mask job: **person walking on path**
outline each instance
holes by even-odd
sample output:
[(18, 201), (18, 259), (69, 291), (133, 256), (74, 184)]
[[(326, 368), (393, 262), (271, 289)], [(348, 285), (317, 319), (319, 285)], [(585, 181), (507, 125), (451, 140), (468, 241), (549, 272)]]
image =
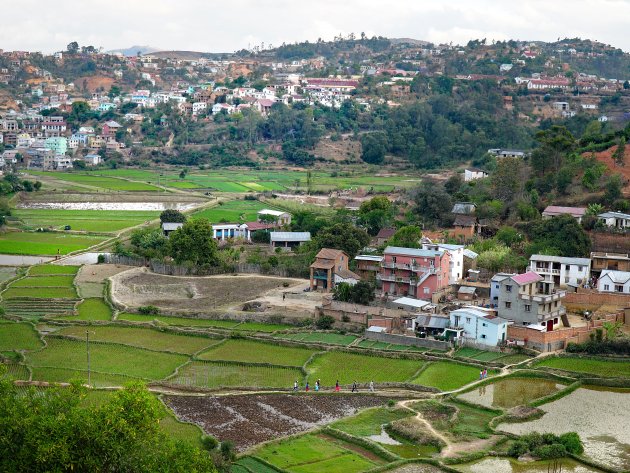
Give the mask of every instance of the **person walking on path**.
[(480, 370), (479, 377), (480, 380), (483, 379), (483, 370)]
[(320, 387), (319, 379), (318, 379), (315, 384), (315, 391), (318, 392)]
[(338, 392), (340, 391), (340, 387), (339, 382), (337, 379), (335, 386), (335, 391)]
[(293, 387), (293, 391), (296, 391), (297, 393), (298, 389), (298, 384), (297, 379), (294, 383)]
[(352, 387), (352, 391), (350, 392), (358, 392), (358, 388), (357, 386), (356, 379), (353, 383)]
[(309, 390), (309, 383), (308, 381), (306, 382), (305, 391), (308, 392)]
[(369, 384), (369, 390), (370, 392), (374, 392), (374, 383), (372, 379)]
[(483, 373), (483, 377), (484, 379), (487, 378), (487, 370), (488, 369), (484, 368)]

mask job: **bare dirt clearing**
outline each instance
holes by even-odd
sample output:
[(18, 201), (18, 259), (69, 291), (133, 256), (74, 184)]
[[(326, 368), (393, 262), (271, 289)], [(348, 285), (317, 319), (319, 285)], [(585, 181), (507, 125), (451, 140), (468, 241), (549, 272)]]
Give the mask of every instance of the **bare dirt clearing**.
[(360, 409), (385, 404), (385, 398), (363, 395), (327, 395), (256, 394), (250, 395), (194, 397), (188, 396), (164, 396), (164, 400), (180, 419), (197, 424), (207, 433), (217, 437), (220, 441), (228, 440), (232, 441), (240, 452), (263, 442), (306, 431), (346, 416), (354, 415)]
[(127, 266), (108, 264), (100, 264), (96, 265), (86, 265), (81, 267), (75, 279), (75, 283), (81, 297), (102, 297), (104, 289), (104, 281), (109, 277), (130, 269), (131, 267)]
[(158, 275), (150, 272), (145, 268), (136, 268), (112, 277), (112, 296), (119, 302), (130, 308), (151, 305), (174, 312), (209, 312), (215, 309), (223, 308), (253, 300), (269, 291), (281, 288), (290, 291), (292, 287), (305, 284), (302, 280), (248, 275), (196, 277), (185, 277)]

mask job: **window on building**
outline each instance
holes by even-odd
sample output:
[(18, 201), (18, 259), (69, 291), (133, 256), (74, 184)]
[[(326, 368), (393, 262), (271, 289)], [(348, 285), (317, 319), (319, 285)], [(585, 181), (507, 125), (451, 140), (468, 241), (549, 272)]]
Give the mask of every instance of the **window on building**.
[(527, 304), (523, 307), (525, 307), (525, 311), (528, 312), (532, 311), (531, 310), (531, 305)]
[(564, 280), (565, 283), (569, 283), (570, 279), (569, 277), (565, 277)]
[(619, 292), (622, 293), (623, 291), (623, 285), (615, 285), (615, 292)]
[(430, 291), (428, 287), (427, 287), (423, 288), (424, 295), (425, 294), (429, 294)]
[(499, 287), (499, 284), (496, 284), (495, 287), (495, 289), (499, 289), (500, 285)]
[(511, 302), (506, 301), (505, 303), (505, 307), (506, 309), (510, 309), (511, 307)]
[(506, 292), (512, 292), (512, 285), (506, 285), (505, 288), (506, 288)]
[(481, 337), (482, 339), (486, 339), (487, 338), (485, 334), (482, 334)]
[(609, 290), (609, 285), (607, 284), (604, 285), (604, 290), (607, 291)]
[(395, 263), (396, 263), (396, 258), (394, 255), (392, 258), (392, 262)]
[(466, 317), (466, 323), (470, 323), (471, 322), (471, 318), (470, 317)]
[(483, 328), (484, 327), (487, 327), (487, 324), (486, 323), (482, 323)]
[(583, 272), (584, 268), (584, 266), (578, 266), (578, 270), (579, 272)]

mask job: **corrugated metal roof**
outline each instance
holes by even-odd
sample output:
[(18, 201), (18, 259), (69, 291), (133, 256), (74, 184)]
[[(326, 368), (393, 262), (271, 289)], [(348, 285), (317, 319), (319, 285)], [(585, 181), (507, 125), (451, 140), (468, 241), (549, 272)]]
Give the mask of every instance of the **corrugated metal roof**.
[(428, 250), (408, 248), (389, 246), (385, 250), (384, 254), (393, 254), (413, 256), (422, 257), (430, 257), (441, 256), (445, 253), (441, 251)]
[(373, 255), (357, 255), (354, 259), (358, 261), (364, 261), (381, 262), (383, 258), (383, 256)]
[(587, 266), (591, 264), (591, 260), (588, 258), (579, 258), (565, 257), (550, 255), (543, 255), (535, 254), (530, 257), (530, 261), (536, 261), (553, 262), (565, 264), (570, 264)]
[(615, 218), (630, 219), (630, 214), (627, 214), (619, 212), (609, 211), (611, 212), (605, 212), (601, 214), (598, 215), (599, 218)]
[(163, 223), (162, 224), (162, 229), (165, 231), (173, 231), (178, 229), (182, 227), (184, 223), (177, 223), (165, 222)]
[(630, 280), (630, 272), (623, 271), (609, 270), (603, 270), (600, 275), (600, 280), (606, 276), (610, 278), (613, 283), (624, 284)]
[(270, 232), (270, 238), (272, 242), (276, 241), (276, 242), (280, 241), (284, 242), (307, 241), (311, 241), (311, 236), (310, 232)]
[(402, 297), (393, 301), (394, 304), (398, 304), (405, 305), (421, 309), (422, 308), (430, 304), (429, 302), (412, 298), (406, 297)]

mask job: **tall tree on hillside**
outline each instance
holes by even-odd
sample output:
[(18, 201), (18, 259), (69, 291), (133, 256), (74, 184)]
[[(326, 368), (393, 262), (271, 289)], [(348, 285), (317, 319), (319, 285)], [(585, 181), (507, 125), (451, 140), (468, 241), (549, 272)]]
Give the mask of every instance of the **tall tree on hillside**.
[(562, 166), (565, 159), (566, 155), (575, 149), (576, 143), (575, 139), (566, 127), (557, 125), (553, 125), (552, 127), (546, 130), (540, 131), (536, 134), (536, 139), (540, 146), (533, 152), (531, 162), (533, 167), (539, 174), (544, 175), (549, 172), (557, 172)]
[(380, 164), (383, 162), (387, 148), (387, 137), (384, 133), (378, 132), (376, 133), (369, 133), (362, 136), (361, 141), (362, 148), (361, 159), (365, 162), (371, 164)]
[(342, 250), (352, 259), (369, 243), (370, 237), (366, 231), (349, 223), (337, 223), (328, 227), (322, 228), (314, 239), (311, 248), (316, 252), (323, 248), (330, 248)]
[(70, 54), (77, 54), (79, 50), (79, 46), (78, 42), (74, 41), (67, 45), (67, 52)]
[(503, 158), (498, 161), (496, 170), (492, 175), (492, 183), (493, 193), (495, 198), (504, 202), (510, 202), (515, 199), (519, 198), (523, 191), (524, 186), (523, 171), (523, 164), (520, 158)]
[(616, 164), (620, 166), (624, 166), (625, 162), (625, 151), (626, 141), (625, 136), (621, 136), (623, 137), (620, 137), (619, 142), (617, 148), (613, 154), (613, 158)]
[(420, 248), (420, 240), (422, 237), (422, 232), (420, 228), (416, 226), (406, 226), (397, 230), (395, 234), (388, 240), (387, 244), (393, 246), (408, 248)]

